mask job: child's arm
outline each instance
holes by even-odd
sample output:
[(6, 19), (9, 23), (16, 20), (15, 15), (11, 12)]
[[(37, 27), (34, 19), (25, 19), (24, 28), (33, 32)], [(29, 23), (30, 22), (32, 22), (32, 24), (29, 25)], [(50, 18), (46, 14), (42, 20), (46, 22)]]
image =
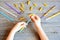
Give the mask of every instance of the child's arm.
[(48, 40), (48, 38), (44, 32), (41, 26), (41, 19), (36, 15), (32, 15), (34, 16), (30, 16), (30, 17), (32, 21), (33, 22), (34, 22), (35, 27), (37, 31), (37, 33), (38, 33), (41, 40)]
[(6, 40), (13, 40), (15, 33), (21, 29), (21, 27), (26, 27), (27, 24), (24, 22), (20, 22), (18, 23), (13, 27), (8, 36)]

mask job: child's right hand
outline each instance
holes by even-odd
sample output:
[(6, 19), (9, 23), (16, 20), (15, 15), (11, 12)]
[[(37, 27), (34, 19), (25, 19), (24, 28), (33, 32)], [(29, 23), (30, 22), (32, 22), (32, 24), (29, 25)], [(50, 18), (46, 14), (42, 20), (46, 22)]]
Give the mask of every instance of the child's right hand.
[(35, 15), (31, 16), (30, 17), (32, 21), (33, 23), (34, 21), (35, 26), (39, 27), (40, 25), (41, 27), (41, 21), (40, 17), (34, 14)]
[(34, 21), (35, 27), (36, 29), (38, 34), (39, 34), (41, 40), (49, 40), (45, 33), (44, 32), (41, 26), (41, 21), (40, 17), (36, 16), (38, 15), (32, 15), (34, 16), (30, 16), (30, 17), (32, 21), (33, 23)]

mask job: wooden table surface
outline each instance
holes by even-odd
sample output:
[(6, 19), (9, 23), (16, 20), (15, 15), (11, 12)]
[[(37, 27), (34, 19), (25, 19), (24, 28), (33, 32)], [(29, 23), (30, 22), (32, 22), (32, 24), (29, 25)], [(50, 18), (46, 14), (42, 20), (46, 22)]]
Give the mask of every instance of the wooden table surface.
[[(21, 15), (26, 17), (26, 14), (31, 13), (35, 13), (40, 16), (42, 16), (44, 12), (46, 12), (51, 6), (56, 5), (56, 7), (50, 14), (49, 12), (49, 16), (54, 13), (58, 11), (60, 11), (60, 0), (31, 0), (32, 3), (30, 4), (32, 5), (27, 6), (25, 3), (26, 8), (25, 12)], [(50, 40), (60, 40), (60, 15), (59, 15), (54, 18), (46, 21), (46, 20), (42, 18), (42, 27), (44, 31), (47, 35), (49, 39)], [(26, 29), (25, 29), (21, 32), (17, 32), (15, 35), (14, 40), (39, 40), (39, 38), (35, 30), (34, 31), (34, 27), (32, 23), (29, 23), (29, 24)], [(0, 16), (0, 40), (5, 40), (8, 34), (11, 29), (15, 24), (12, 22), (8, 20), (4, 17), (1, 15)], [(13, 5), (13, 3), (15, 3), (19, 4), (21, 2), (26, 2), (28, 0), (0, 0), (0, 6), (2, 6), (10, 11), (18, 16), (18, 18), (16, 18), (4, 11), (5, 10), (0, 9), (0, 11), (2, 11), (10, 16), (16, 20), (17, 19), (21, 16), (19, 15), (8, 7), (8, 6), (5, 5), (4, 2), (7, 2)], [(29, 6), (33, 5), (31, 4), (33, 3), (37, 3), (38, 5), (38, 7), (37, 7), (32, 11), (30, 11), (28, 10)], [(37, 10), (37, 9), (39, 6), (43, 7), (44, 10), (42, 12), (38, 11)], [(44, 7), (42, 4), (43, 3), (47, 3), (48, 5), (48, 7)], [(26, 19), (29, 20), (29, 18)]]

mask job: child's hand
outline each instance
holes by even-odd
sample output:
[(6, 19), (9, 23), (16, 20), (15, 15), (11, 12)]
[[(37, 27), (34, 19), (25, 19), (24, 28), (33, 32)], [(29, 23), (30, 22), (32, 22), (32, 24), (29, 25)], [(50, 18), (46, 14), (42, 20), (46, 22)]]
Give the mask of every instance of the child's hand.
[(18, 23), (14, 26), (12, 30), (15, 32), (19, 31), (22, 27), (26, 27), (27, 23), (23, 22), (20, 22)]
[(34, 14), (35, 15), (31, 16), (30, 17), (32, 21), (33, 23), (34, 21), (35, 26), (41, 26), (41, 21), (40, 17)]
[(45, 33), (44, 32), (41, 26), (41, 21), (40, 17), (38, 17), (37, 15), (34, 15), (30, 16), (30, 17), (32, 21), (33, 22), (34, 22), (36, 30), (37, 28), (37, 33), (38, 33), (41, 40), (49, 40)]

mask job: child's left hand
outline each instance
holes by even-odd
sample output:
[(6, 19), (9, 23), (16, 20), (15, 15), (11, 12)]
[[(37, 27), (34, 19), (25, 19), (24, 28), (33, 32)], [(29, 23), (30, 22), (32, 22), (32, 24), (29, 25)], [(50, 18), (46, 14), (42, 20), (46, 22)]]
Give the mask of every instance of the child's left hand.
[(19, 31), (22, 27), (26, 27), (27, 23), (23, 22), (20, 22), (18, 23), (14, 26), (12, 30), (15, 32)]

